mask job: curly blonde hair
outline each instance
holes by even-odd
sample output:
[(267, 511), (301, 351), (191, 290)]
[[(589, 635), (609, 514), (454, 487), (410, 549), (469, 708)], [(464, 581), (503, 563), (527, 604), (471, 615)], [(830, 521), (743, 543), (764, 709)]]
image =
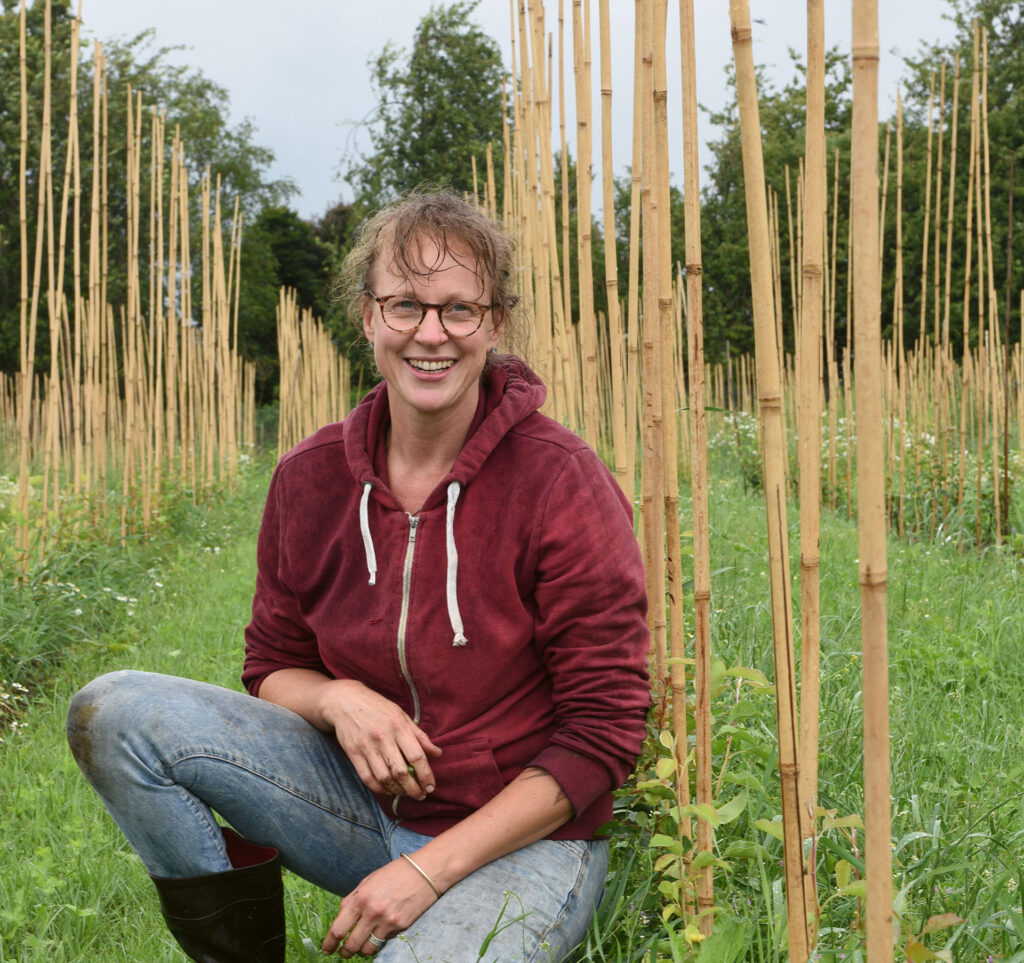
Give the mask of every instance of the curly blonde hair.
[[(437, 191), (408, 194), (387, 205), (362, 225), (355, 245), (344, 260), (334, 287), (336, 297), (346, 305), (351, 321), (362, 331), (361, 307), (370, 293), (370, 278), (374, 268), (382, 259), (386, 259), (388, 268), (406, 279), (430, 275), (437, 265), (423, 262), (422, 241), (429, 240), (437, 246), (440, 259), (449, 256), (475, 273), (481, 281), (481, 290), (490, 287), (492, 304), (506, 344), (515, 344), (519, 339), (517, 308), (520, 298), (514, 287), (516, 271), (516, 241), (504, 228), (475, 206), (450, 192)], [(463, 263), (467, 252), (471, 255), (470, 263)]]

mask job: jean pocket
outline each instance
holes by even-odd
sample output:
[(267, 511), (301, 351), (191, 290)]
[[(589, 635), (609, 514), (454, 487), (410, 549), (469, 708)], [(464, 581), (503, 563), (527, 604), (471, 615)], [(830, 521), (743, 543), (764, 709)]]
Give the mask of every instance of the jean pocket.
[(407, 820), (438, 816), (462, 818), (479, 809), (501, 791), (505, 786), (489, 743), (483, 739), (456, 745), (442, 746), (443, 754), (438, 758), (429, 761), (435, 777), (435, 791), (422, 801), (406, 797), (399, 798), (397, 810), (399, 818)]

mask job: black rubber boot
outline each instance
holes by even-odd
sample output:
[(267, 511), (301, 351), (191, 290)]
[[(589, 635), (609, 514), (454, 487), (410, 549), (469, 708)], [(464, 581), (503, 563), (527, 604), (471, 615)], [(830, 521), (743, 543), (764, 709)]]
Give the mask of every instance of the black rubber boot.
[(283, 963), (285, 956), (285, 927), (280, 859), (277, 849), (248, 843), (231, 830), (223, 829), (232, 870), (193, 878), (152, 877), (158, 893), (164, 918), (172, 934), (189, 957), (199, 963)]

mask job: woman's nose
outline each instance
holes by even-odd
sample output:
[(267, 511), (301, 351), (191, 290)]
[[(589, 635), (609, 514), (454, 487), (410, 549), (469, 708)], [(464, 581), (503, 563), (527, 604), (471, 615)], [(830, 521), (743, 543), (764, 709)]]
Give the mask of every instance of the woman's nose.
[(430, 344), (443, 343), (448, 337), (440, 318), (440, 308), (431, 306), (425, 309), (426, 313), (417, 329), (416, 336), (419, 341)]

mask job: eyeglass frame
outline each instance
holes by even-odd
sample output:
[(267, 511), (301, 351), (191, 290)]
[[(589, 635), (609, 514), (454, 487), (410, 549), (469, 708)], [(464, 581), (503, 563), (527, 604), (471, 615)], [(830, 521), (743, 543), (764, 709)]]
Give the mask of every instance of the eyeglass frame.
[[(408, 297), (404, 299), (418, 303), (422, 310), (421, 318), (417, 324), (407, 329), (400, 329), (396, 328), (388, 322), (384, 309), (384, 302), (405, 296), (396, 294), (382, 297), (375, 296), (373, 292), (368, 290), (366, 294), (377, 303), (381, 310), (381, 317), (387, 327), (398, 334), (411, 334), (418, 330), (425, 319), (429, 309), (434, 309), (437, 313), (439, 322), (448, 337), (459, 339), (472, 336), (480, 330), (485, 314), (499, 305), (495, 304), (484, 304), (466, 299), (458, 299), (440, 304), (423, 302), (416, 298)], [(453, 304), (464, 304), (481, 309), (477, 325), (472, 331), (464, 334), (456, 334), (450, 331), (444, 323), (442, 309)]]

